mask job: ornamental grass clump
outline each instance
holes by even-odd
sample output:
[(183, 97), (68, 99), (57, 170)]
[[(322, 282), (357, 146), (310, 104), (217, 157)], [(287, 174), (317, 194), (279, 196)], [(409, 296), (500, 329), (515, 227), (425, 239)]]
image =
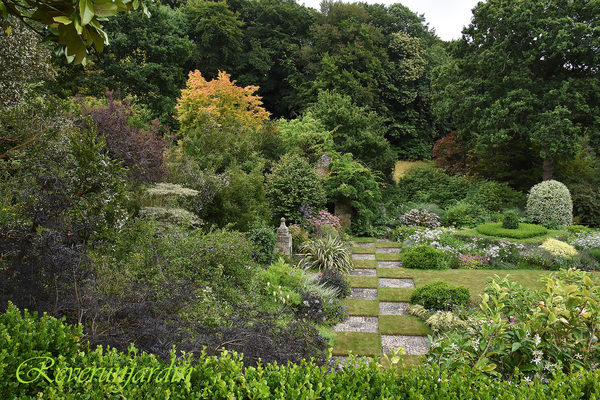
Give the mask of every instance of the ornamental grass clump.
[(300, 246), (299, 250), (302, 255), (301, 263), (309, 265), (312, 268), (323, 271), (329, 268), (338, 271), (343, 274), (350, 272), (354, 267), (351, 256), (352, 252), (350, 244), (344, 241), (337, 235), (328, 235), (323, 237), (318, 237), (312, 240), (307, 241)]
[(528, 196), (526, 209), (527, 215), (537, 223), (542, 224), (550, 223), (554, 220), (558, 225), (567, 226), (571, 225), (573, 221), (573, 202), (568, 188), (563, 184), (554, 180), (549, 180), (540, 183), (532, 187)]
[(540, 247), (540, 248), (549, 252), (552, 256), (557, 257), (570, 258), (578, 256), (578, 251), (572, 246), (568, 244), (558, 240), (551, 238), (547, 238), (544, 242)]

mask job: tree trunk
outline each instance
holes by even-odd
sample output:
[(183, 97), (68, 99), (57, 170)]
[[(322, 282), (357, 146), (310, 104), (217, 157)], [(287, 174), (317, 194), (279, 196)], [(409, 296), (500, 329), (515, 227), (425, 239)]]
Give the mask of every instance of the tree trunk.
[(551, 157), (549, 157), (544, 159), (543, 164), (543, 181), (549, 180), (553, 178), (554, 168), (554, 159)]

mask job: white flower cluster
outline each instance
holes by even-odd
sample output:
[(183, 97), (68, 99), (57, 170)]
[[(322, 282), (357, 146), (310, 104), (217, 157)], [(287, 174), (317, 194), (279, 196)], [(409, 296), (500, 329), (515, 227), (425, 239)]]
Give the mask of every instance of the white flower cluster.
[(581, 232), (572, 236), (568, 239), (568, 243), (578, 249), (583, 249), (600, 248), (600, 232)]

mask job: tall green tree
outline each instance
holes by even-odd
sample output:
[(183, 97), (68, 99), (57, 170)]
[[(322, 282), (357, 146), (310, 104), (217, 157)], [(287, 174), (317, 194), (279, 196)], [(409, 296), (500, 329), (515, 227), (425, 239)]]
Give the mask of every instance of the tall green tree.
[(585, 134), (595, 138), (599, 135), (600, 78), (598, 67), (600, 63), (600, 0), (490, 0), (479, 4), (474, 10), (471, 24), (464, 30), (462, 39), (453, 46), (452, 51), (455, 61), (443, 67), (435, 83), (437, 91), (437, 109), (442, 117), (449, 119), (463, 137), (472, 143), (479, 143), (488, 148), (502, 148), (506, 143), (517, 142), (521, 148), (531, 149), (531, 156), (543, 159), (541, 167), (543, 180), (553, 178), (555, 159), (567, 159), (571, 157), (578, 138)]

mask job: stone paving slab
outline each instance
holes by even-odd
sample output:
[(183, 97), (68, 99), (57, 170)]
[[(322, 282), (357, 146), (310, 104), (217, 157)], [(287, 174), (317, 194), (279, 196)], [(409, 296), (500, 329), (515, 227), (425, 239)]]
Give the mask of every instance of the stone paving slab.
[(401, 262), (399, 261), (378, 261), (377, 263), (377, 267), (380, 268), (403, 268), (403, 266)]
[(428, 338), (425, 336), (392, 335), (391, 335), (381, 335), (382, 351), (385, 354), (392, 354), (391, 348), (396, 349), (400, 347), (405, 348), (406, 354), (417, 355), (423, 355), (427, 353), (428, 349)]
[(344, 322), (336, 325), (332, 329), (332, 331), (357, 332), (378, 332), (378, 317), (351, 316)]
[(368, 268), (362, 268), (360, 269), (356, 269), (352, 270), (349, 274), (351, 276), (377, 276), (377, 272), (376, 269)]
[(379, 303), (380, 315), (408, 315), (408, 310), (409, 302), (384, 302), (380, 301)]
[(353, 242), (353, 246), (358, 247), (375, 247), (375, 243), (373, 242), (357, 242), (359, 243)]
[(350, 299), (375, 300), (376, 300), (378, 295), (378, 289), (374, 288), (351, 288), (351, 294), (347, 297)]
[(391, 241), (389, 239), (381, 238), (376, 238), (376, 242), (387, 242)]
[(375, 254), (352, 254), (352, 259), (357, 260), (375, 260)]
[(376, 253), (400, 253), (401, 249), (401, 248), (383, 247), (379, 247), (377, 248), (376, 249)]
[(379, 287), (403, 288), (416, 288), (412, 279), (388, 278), (379, 278)]

